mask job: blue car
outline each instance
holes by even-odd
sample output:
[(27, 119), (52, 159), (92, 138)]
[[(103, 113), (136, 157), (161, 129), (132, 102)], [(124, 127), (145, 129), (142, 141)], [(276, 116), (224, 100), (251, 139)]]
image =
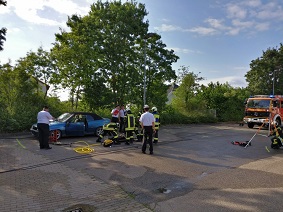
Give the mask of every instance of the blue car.
[[(51, 121), (49, 125), (50, 125), (50, 132), (53, 136), (55, 131), (58, 139), (62, 137), (69, 136), (74, 136), (95, 135), (97, 136), (104, 132), (103, 131), (103, 125), (109, 123), (111, 119), (105, 118), (103, 118), (98, 115), (94, 113), (82, 112), (73, 112), (69, 113), (65, 113), (59, 116), (55, 121)], [(33, 124), (30, 129), (31, 133), (35, 136), (38, 136), (38, 133), (37, 124)]]

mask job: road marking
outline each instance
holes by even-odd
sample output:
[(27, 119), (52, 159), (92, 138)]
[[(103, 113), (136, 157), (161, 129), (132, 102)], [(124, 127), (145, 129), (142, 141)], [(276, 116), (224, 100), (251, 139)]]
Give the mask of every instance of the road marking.
[(21, 143), (18, 139), (16, 139), (18, 143), (22, 148), (26, 149), (27, 148), (23, 145)]

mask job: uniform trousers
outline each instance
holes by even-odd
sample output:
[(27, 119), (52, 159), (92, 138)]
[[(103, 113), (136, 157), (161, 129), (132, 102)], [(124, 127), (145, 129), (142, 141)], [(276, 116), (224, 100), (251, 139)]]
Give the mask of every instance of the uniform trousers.
[(144, 152), (146, 151), (147, 143), (149, 144), (149, 149), (150, 153), (153, 153), (153, 144), (152, 139), (153, 131), (152, 126), (144, 126), (144, 135), (143, 140), (142, 151)]
[(38, 135), (40, 147), (41, 149), (44, 148), (49, 148), (49, 124), (41, 123), (37, 123), (38, 131)]

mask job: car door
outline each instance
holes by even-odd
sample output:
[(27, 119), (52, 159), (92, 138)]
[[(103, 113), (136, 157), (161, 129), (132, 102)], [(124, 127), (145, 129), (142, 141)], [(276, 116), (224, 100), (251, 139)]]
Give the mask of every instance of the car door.
[(95, 131), (97, 126), (95, 125), (93, 116), (92, 116), (88, 114), (85, 116), (86, 124), (85, 122), (86, 128), (86, 132), (89, 134), (93, 134)]
[(65, 132), (66, 132), (66, 136), (84, 136), (85, 132), (85, 123), (83, 118), (81, 114), (76, 114), (66, 123)]

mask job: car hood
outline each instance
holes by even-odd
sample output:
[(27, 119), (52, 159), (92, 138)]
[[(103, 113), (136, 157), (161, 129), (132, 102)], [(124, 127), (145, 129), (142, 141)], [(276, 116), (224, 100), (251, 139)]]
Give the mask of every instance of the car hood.
[(110, 119), (108, 118), (103, 118), (104, 122), (105, 123), (109, 123), (110, 121)]

